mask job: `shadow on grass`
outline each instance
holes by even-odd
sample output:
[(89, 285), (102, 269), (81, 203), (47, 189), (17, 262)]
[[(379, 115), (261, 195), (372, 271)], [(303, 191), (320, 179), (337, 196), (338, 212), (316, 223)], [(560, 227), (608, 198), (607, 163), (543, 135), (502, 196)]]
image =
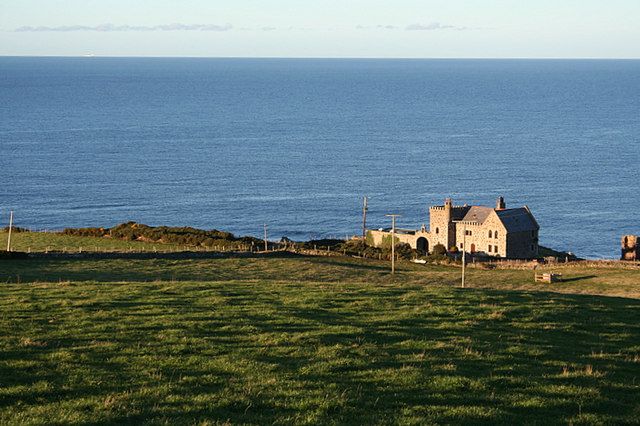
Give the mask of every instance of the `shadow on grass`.
[(334, 257), (315, 257), (286, 252), (275, 252), (264, 254), (245, 254), (225, 256), (211, 256), (183, 257), (183, 255), (166, 254), (156, 257), (152, 254), (125, 254), (114, 256), (108, 254), (77, 258), (66, 255), (58, 257), (54, 256), (24, 260), (3, 261), (0, 282), (12, 283), (82, 281), (105, 282), (192, 281), (259, 280), (307, 281), (314, 280), (332, 282), (351, 277), (356, 278), (365, 276), (386, 277), (379, 272), (386, 272), (389, 268), (374, 261)]
[(564, 278), (563, 277), (562, 282), (572, 282), (591, 279), (598, 277), (595, 275), (587, 275), (585, 276), (580, 276), (576, 277)]

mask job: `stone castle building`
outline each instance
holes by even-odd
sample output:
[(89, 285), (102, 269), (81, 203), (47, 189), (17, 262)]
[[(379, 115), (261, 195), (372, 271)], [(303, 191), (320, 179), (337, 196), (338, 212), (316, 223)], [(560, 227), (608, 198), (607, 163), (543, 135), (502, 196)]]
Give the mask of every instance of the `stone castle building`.
[[(440, 244), (449, 250), (456, 246), (459, 251), (480, 255), (517, 259), (530, 259), (538, 256), (538, 238), (539, 226), (528, 207), (507, 209), (503, 198), (499, 197), (495, 208), (480, 206), (454, 206), (452, 200), (448, 198), (443, 206), (432, 206), (429, 210), (429, 231), (424, 224), (420, 230), (396, 229), (396, 242), (409, 244), (413, 248), (426, 253), (432, 251), (435, 245)], [(368, 230), (367, 239), (369, 244), (379, 247), (389, 243), (391, 236), (391, 229)]]

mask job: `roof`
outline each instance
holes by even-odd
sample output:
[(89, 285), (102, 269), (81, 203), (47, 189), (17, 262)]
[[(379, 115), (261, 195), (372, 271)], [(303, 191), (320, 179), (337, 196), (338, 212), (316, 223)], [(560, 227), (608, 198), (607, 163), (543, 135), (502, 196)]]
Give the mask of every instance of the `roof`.
[(470, 222), (477, 222), (481, 224), (484, 222), (494, 209), (489, 207), (481, 206), (472, 206), (468, 211), (462, 220)]
[(471, 207), (467, 206), (454, 206), (452, 209), (452, 214), (453, 220), (457, 221), (462, 220)]
[(501, 210), (495, 210), (498, 216), (507, 230), (507, 232), (518, 232), (539, 230), (539, 226), (535, 219), (527, 207)]
[(494, 211), (508, 232), (519, 232), (539, 230), (539, 225), (527, 207), (499, 210), (483, 206), (472, 206), (464, 217), (463, 221), (474, 222), (483, 224), (489, 216)]

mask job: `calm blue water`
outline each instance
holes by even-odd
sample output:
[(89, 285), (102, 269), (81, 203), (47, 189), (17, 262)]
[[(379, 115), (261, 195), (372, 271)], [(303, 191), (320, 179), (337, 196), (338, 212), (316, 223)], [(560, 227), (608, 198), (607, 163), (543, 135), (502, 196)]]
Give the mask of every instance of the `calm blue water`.
[(459, 203), (493, 204), (496, 197), (504, 195), (509, 206), (530, 205), (541, 226), (541, 244), (591, 257), (618, 257), (620, 235), (640, 232), (640, 61), (414, 60), (327, 60), (20, 58), (0, 57), (0, 218), (5, 224), (9, 208), (15, 210), (17, 225), (40, 229), (57, 229), (69, 226), (109, 226), (126, 221), (223, 229), (239, 234), (260, 235), (266, 221), (273, 238), (285, 235), (292, 239), (359, 234), (361, 196), (369, 195), (371, 227), (388, 226), (384, 213), (401, 212), (400, 227), (417, 227), (426, 220), (428, 206), (451, 196)]

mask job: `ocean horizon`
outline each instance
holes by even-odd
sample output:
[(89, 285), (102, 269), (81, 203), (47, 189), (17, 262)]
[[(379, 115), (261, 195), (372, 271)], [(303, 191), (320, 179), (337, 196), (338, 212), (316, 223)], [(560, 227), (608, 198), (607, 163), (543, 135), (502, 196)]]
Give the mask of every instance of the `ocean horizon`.
[(368, 219), (371, 229), (390, 226), (386, 213), (400, 213), (398, 227), (415, 229), (428, 222), (428, 208), (451, 196), (456, 204), (494, 205), (497, 197), (504, 196), (508, 207), (529, 206), (541, 227), (539, 244), (590, 258), (618, 258), (623, 234), (640, 234), (638, 172), (640, 161), (640, 59), (410, 59), (93, 57), (0, 57), (0, 180), (0, 224), (7, 225), (9, 209), (15, 211), (16, 225), (36, 229), (114, 225), (131, 220), (152, 225), (191, 226), (259, 237), (266, 222), (272, 240), (285, 236), (293, 240), (360, 235), (362, 196), (370, 197)]

